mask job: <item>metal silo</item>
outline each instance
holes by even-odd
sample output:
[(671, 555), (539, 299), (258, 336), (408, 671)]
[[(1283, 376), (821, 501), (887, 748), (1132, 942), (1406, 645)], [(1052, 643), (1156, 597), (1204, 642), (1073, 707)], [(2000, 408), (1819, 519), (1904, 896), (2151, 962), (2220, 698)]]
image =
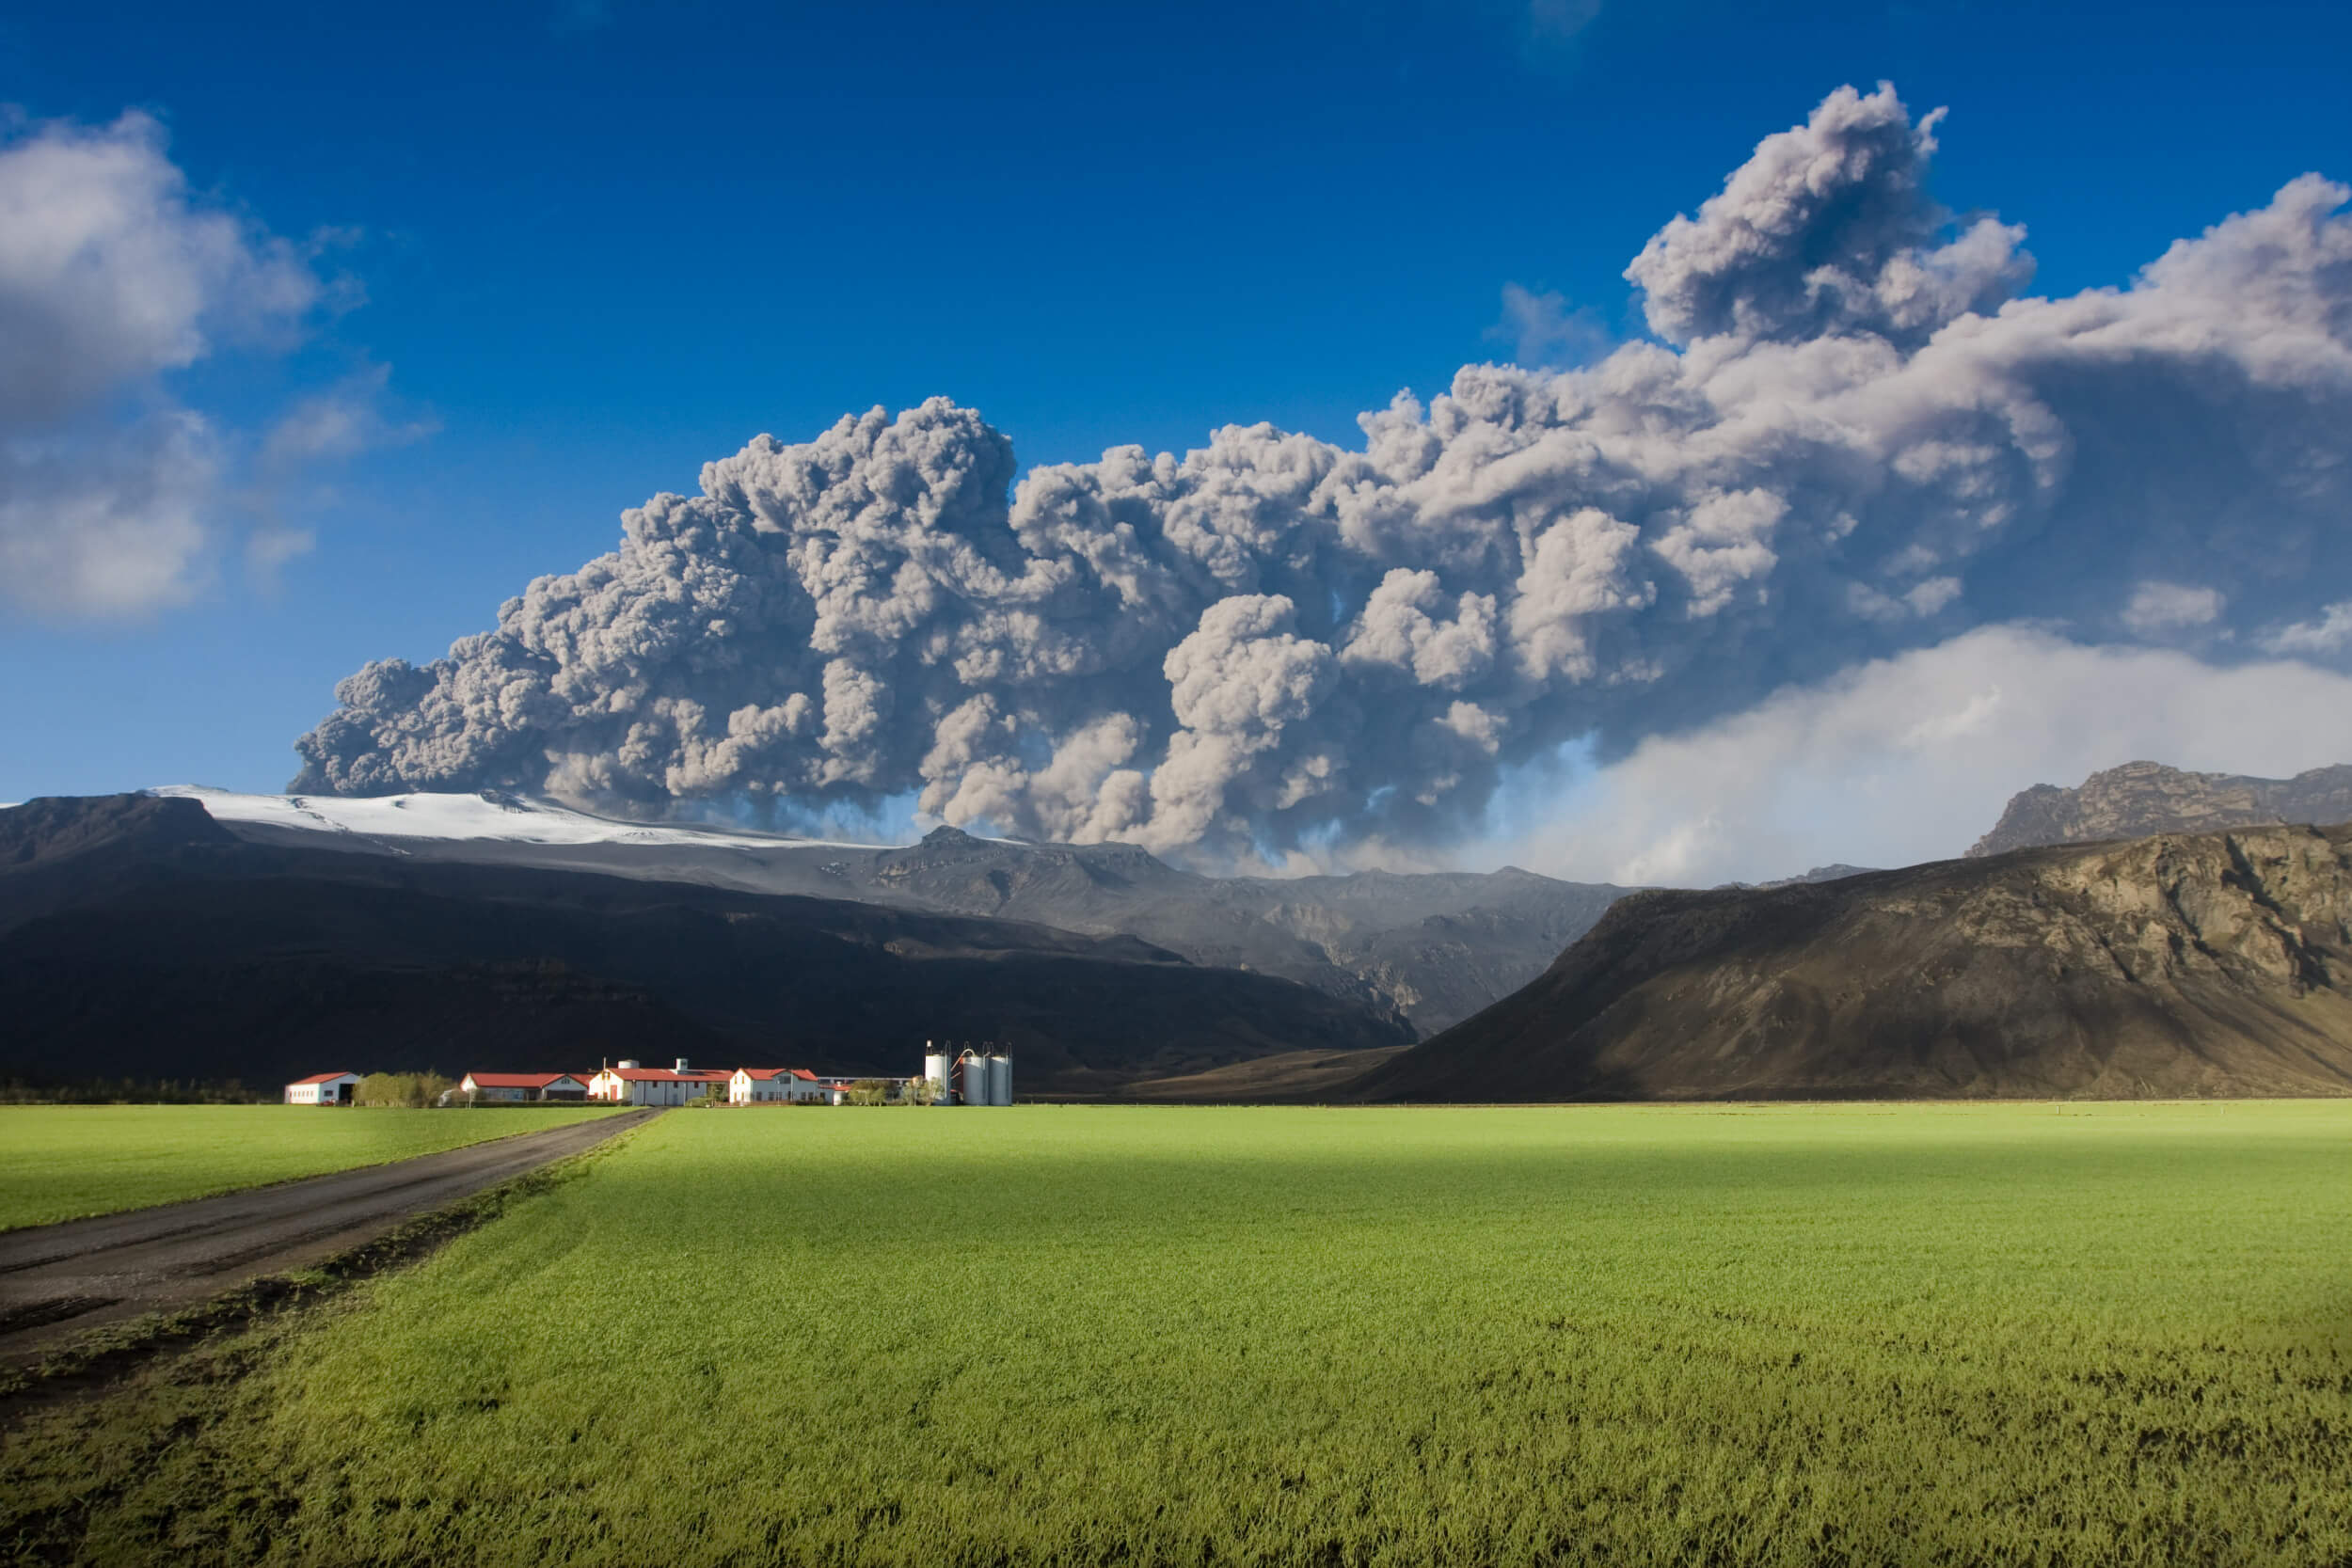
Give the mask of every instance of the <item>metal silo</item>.
[(957, 1057), (954, 1067), (956, 1103), (967, 1105), (987, 1105), (989, 1101), (985, 1059), (967, 1053)]
[(951, 1057), (933, 1042), (928, 1042), (924, 1062), (924, 1076), (931, 1082), (933, 1101), (937, 1105), (953, 1103), (951, 1096)]
[(1012, 1103), (1011, 1065), (1009, 1054), (999, 1053), (990, 1056), (990, 1077), (991, 1103), (999, 1106), (1009, 1106)]

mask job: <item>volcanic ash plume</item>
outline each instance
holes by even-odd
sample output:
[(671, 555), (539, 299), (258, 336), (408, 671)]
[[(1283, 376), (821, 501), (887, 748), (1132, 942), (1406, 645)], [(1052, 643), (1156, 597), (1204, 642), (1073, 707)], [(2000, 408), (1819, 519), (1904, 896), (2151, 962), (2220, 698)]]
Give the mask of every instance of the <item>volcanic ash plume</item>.
[(1474, 831), (1502, 770), (1593, 734), (1606, 755), (1877, 657), (2016, 619), (2222, 657), (2268, 645), (2335, 662), (2352, 644), (2345, 579), (2352, 458), (2352, 229), (2345, 188), (2311, 175), (2156, 259), (2126, 288), (2029, 299), (2021, 228), (1952, 218), (1926, 192), (1937, 115), (1915, 121), (1885, 87), (1832, 93), (1804, 125), (1768, 138), (1697, 214), (1668, 223), (1628, 269), (1657, 338), (1565, 374), (1473, 365), (1426, 406), (1406, 393), (1361, 420), (1361, 451), (1262, 426), (1224, 428), (1182, 458), (1130, 447), (1019, 476), (1007, 438), (947, 400), (844, 420), (805, 445), (762, 438), (703, 469), (700, 496), (661, 495), (625, 515), (621, 546), (571, 574), (541, 578), (437, 662), (375, 662), (338, 686), (340, 709), (301, 740), (303, 792), (512, 787), (649, 813), (702, 798), (866, 805), (912, 791), (935, 816), (1048, 840), (1122, 840), (1219, 856), (1361, 840), (1433, 844)]

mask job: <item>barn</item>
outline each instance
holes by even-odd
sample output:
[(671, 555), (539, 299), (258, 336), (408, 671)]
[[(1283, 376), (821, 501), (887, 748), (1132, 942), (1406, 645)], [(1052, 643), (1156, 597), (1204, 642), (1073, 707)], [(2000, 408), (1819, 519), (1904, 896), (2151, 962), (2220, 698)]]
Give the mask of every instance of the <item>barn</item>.
[(590, 1096), (589, 1079), (564, 1072), (516, 1073), (489, 1072), (469, 1072), (457, 1086), (460, 1096), (478, 1101), (582, 1101)]
[(352, 1102), (360, 1076), (345, 1070), (314, 1074), (285, 1085), (284, 1102), (288, 1104), (348, 1104)]

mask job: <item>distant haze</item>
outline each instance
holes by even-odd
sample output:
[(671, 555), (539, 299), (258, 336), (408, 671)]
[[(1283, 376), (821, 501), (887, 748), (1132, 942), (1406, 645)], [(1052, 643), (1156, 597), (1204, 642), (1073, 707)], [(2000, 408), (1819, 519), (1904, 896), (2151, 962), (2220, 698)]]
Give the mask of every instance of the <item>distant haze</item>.
[(1549, 792), (1541, 776), (1518, 782), (1505, 801), (1526, 825), (1476, 847), (1481, 853), (1569, 879), (1681, 887), (1781, 878), (1833, 860), (1889, 868), (1958, 856), (1996, 823), (2012, 795), (2035, 784), (2071, 784), (2129, 759), (2151, 758), (2194, 769), (2285, 777), (2352, 759), (2352, 679), (2299, 662), (2260, 658), (2233, 665), (2208, 663), (2184, 650), (2078, 645), (2046, 629), (2002, 626), (1859, 667), (1811, 688), (1790, 688), (1748, 710), (1702, 726), (1644, 739), (1629, 756)]

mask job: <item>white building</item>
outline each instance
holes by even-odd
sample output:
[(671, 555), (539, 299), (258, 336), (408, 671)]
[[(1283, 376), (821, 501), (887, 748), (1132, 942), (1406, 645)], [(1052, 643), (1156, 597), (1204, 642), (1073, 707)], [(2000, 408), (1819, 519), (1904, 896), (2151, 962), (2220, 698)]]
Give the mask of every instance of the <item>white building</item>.
[(828, 1091), (813, 1072), (803, 1069), (737, 1069), (730, 1082), (729, 1101), (736, 1103), (780, 1102), (818, 1102), (830, 1098)]
[(632, 1059), (600, 1070), (589, 1081), (589, 1098), (621, 1103), (654, 1106), (680, 1105), (712, 1091), (723, 1098), (731, 1094), (731, 1075), (725, 1072), (691, 1069), (686, 1058), (678, 1058), (675, 1069), (644, 1069)]
[(314, 1074), (285, 1085), (284, 1101), (288, 1104), (350, 1104), (360, 1078), (358, 1074), (345, 1071)]

